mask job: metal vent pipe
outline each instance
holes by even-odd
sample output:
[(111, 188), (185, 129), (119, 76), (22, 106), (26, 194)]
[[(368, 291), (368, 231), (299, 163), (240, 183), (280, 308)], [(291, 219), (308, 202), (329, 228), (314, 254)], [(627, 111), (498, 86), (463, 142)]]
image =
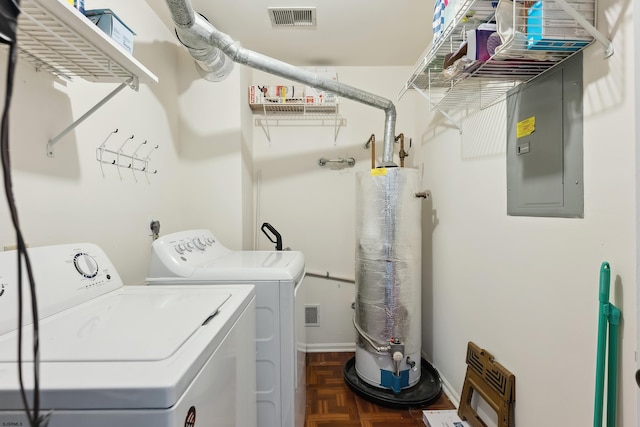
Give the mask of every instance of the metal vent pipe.
[(181, 43), (187, 48), (198, 64), (200, 75), (209, 80), (218, 81), (224, 79), (231, 71), (233, 63), (229, 60), (291, 80), (299, 82), (311, 87), (329, 91), (339, 96), (383, 110), (385, 114), (384, 139), (383, 156), (381, 166), (386, 167), (395, 167), (393, 160), (395, 134), (396, 112), (395, 105), (388, 99), (336, 81), (324, 78), (314, 73), (244, 48), (243, 48), (228, 35), (219, 31), (203, 17), (195, 12), (189, 0), (166, 0), (174, 22), (176, 26), (176, 33)]

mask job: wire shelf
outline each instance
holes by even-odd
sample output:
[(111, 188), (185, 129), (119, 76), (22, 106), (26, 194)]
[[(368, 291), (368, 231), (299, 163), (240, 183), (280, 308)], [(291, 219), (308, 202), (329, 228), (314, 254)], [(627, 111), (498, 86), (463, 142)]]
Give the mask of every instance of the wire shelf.
[[(456, 10), (455, 15), (432, 47), (423, 53), (422, 58), (400, 92), (400, 98), (408, 89), (419, 90), (429, 101), (432, 110), (483, 109), (490, 105), (512, 88), (545, 72), (587, 46), (596, 38), (607, 47), (607, 56), (612, 54), (611, 44), (595, 29), (596, 0), (553, 0), (525, 1), (461, 0), (461, 4)], [(475, 36), (482, 31), (491, 34), (499, 42), (491, 45), (485, 41), (487, 59), (473, 61), (466, 50), (472, 43), (468, 35)], [(486, 23), (495, 22), (497, 13), (501, 14), (496, 27), (487, 29)], [(499, 39), (497, 30), (502, 25)], [(504, 15), (509, 18), (506, 26)]]
[(306, 126), (342, 126), (346, 125), (346, 120), (344, 117), (334, 114), (311, 114), (299, 115), (284, 113), (276, 113), (258, 117), (254, 120), (256, 125), (261, 125), (270, 124), (276, 126), (301, 126), (301, 123)]
[(305, 103), (303, 98), (299, 99), (285, 100), (278, 98), (265, 98), (266, 102), (249, 104), (254, 114), (256, 114), (255, 125), (262, 127), (269, 141), (271, 141), (270, 126), (284, 127), (297, 126), (330, 126), (334, 128), (334, 141), (336, 140), (341, 127), (346, 125), (346, 119), (339, 114), (339, 102), (324, 102), (320, 104), (310, 103)]
[(290, 102), (282, 103), (274, 102), (272, 103), (249, 104), (252, 110), (257, 113), (261, 113), (265, 115), (279, 114), (298, 113), (290, 116), (293, 117), (305, 118), (312, 115), (325, 114), (332, 114), (334, 115), (338, 113), (338, 103), (318, 104), (314, 104)]
[(80, 77), (92, 82), (121, 83), (86, 113), (81, 116), (65, 129), (47, 142), (47, 156), (53, 157), (55, 144), (105, 103), (127, 86), (135, 90), (139, 90), (139, 84), (158, 82), (157, 77), (81, 13), (64, 0), (21, 0), (17, 31), (18, 53), (21, 58), (34, 65), (37, 70), (45, 70), (62, 79), (71, 80), (75, 77)]
[(125, 82), (134, 89), (138, 89), (138, 83), (146, 83), (157, 82), (157, 77), (141, 64), (119, 45), (103, 32), (87, 18), (65, 1), (57, 0), (22, 0), (18, 24), (18, 44), (20, 57), (32, 64), (39, 70), (45, 70), (63, 79), (70, 80), (77, 76), (93, 82)]

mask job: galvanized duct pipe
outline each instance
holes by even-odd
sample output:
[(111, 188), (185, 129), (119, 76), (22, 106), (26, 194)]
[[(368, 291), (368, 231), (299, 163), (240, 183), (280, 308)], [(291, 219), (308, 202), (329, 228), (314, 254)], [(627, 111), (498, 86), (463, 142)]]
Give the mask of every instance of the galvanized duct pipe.
[(204, 18), (195, 12), (189, 0), (166, 0), (176, 27), (176, 32), (179, 39), (188, 49), (201, 68), (201, 75), (205, 78), (216, 81), (224, 79), (231, 71), (230, 59), (235, 62), (316, 88), (327, 90), (345, 98), (383, 110), (385, 114), (384, 145), (382, 162), (381, 166), (388, 167), (396, 166), (393, 160), (395, 133), (396, 111), (394, 104), (387, 99), (339, 82), (323, 78), (314, 73), (241, 47), (229, 36), (219, 31)]

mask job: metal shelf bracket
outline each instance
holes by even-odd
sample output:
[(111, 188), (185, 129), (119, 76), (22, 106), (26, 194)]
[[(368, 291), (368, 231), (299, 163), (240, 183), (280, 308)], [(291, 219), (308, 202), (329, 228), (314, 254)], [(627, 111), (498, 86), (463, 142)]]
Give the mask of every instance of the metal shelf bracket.
[(136, 79), (131, 78), (122, 83), (94, 106), (84, 114), (56, 136), (48, 141), (47, 146), (47, 155), (50, 157), (54, 157), (54, 151), (53, 146), (61, 139), (90, 116), (123, 89), (127, 86), (131, 86), (132, 88), (136, 88), (137, 84), (133, 84)]
[[(439, 109), (435, 110), (442, 114), (445, 118), (457, 128), (460, 134), (462, 134), (462, 124), (459, 122), (455, 120), (448, 114), (443, 110)], [(410, 83), (413, 88), (419, 93), (428, 101), (431, 106), (433, 104), (427, 94), (424, 93), (424, 91), (417, 87), (414, 83)]]
[(557, 4), (570, 16), (579, 24), (604, 47), (604, 58), (610, 57), (614, 52), (613, 44), (577, 11), (565, 0), (552, 0)]

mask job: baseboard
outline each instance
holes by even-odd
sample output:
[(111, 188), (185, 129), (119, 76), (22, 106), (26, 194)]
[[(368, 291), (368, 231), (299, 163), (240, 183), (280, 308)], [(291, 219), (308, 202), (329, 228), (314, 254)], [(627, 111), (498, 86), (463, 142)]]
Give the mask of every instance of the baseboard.
[(443, 386), (443, 390), (446, 395), (456, 408), (459, 408), (460, 402), (460, 395), (458, 394), (447, 380), (441, 376), (442, 386)]
[(310, 353), (333, 352), (355, 352), (355, 343), (315, 343), (313, 344), (307, 344), (307, 352)]
[[(455, 390), (446, 378), (442, 376), (441, 372), (434, 366), (438, 372), (441, 380), (442, 385), (442, 389), (445, 394), (454, 405), (457, 408), (459, 408), (460, 400), (460, 396)], [(421, 356), (430, 362), (433, 366), (432, 362), (429, 359), (423, 352)]]

